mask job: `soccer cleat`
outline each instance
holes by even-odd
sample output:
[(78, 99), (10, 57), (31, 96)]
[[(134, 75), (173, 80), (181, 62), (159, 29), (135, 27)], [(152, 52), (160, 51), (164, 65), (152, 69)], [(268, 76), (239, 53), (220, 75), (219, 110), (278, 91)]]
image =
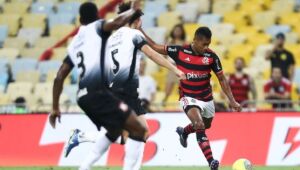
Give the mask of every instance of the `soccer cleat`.
[(180, 127), (177, 127), (176, 131), (179, 136), (179, 139), (181, 144), (185, 149), (187, 146), (187, 137), (189, 136), (185, 135), (184, 134), (184, 128)]
[(79, 129), (75, 129), (75, 131), (74, 129), (71, 135), (65, 148), (65, 157), (67, 157), (73, 148), (79, 145), (79, 141), (78, 140), (80, 131)]
[(213, 160), (210, 164), (210, 169), (213, 170), (218, 170), (219, 165), (219, 161), (217, 160)]

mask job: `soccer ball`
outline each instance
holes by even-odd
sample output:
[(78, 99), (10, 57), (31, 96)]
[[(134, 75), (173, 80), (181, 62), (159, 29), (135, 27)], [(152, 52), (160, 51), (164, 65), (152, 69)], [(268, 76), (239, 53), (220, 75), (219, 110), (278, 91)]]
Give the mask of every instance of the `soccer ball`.
[(237, 160), (236, 160), (233, 165), (232, 168), (232, 170), (252, 170), (252, 165), (250, 161), (244, 158), (242, 158)]

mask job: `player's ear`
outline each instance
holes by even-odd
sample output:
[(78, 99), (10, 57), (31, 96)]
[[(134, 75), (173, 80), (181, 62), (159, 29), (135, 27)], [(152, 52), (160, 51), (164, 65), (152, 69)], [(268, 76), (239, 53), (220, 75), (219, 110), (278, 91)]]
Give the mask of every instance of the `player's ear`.
[(80, 24), (83, 25), (84, 24), (82, 18), (83, 17), (79, 17)]

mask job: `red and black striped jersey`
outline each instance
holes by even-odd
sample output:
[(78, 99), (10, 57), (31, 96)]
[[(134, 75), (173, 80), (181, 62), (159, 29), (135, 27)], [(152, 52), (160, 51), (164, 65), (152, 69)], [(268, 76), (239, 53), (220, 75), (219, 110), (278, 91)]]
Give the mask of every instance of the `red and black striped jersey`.
[(176, 64), (178, 69), (179, 69), (185, 73), (187, 78), (186, 80), (181, 80), (179, 87), (180, 97), (186, 96), (190, 97), (195, 98), (202, 101), (209, 101), (213, 99), (212, 90), (210, 83), (211, 74), (210, 73), (212, 69), (215, 74), (223, 74), (222, 67), (219, 57), (215, 54), (212, 50), (208, 49), (202, 54), (198, 55), (192, 50), (191, 45), (183, 46), (172, 45), (170, 46), (166, 46), (165, 49), (169, 56), (174, 60)]
[(249, 96), (248, 96), (250, 89), (250, 78), (247, 74), (243, 74), (243, 76), (242, 77), (238, 77), (234, 75), (236, 74), (230, 74), (229, 79), (229, 84), (231, 88), (232, 92), (232, 93), (234, 97), (238, 103), (241, 103), (249, 99)]
[(264, 93), (270, 93), (270, 92), (282, 94), (287, 93), (285, 92), (291, 93), (292, 89), (292, 87), (291, 83), (288, 79), (284, 78), (283, 78), (279, 81), (281, 82), (276, 82), (272, 79), (269, 80), (264, 86)]

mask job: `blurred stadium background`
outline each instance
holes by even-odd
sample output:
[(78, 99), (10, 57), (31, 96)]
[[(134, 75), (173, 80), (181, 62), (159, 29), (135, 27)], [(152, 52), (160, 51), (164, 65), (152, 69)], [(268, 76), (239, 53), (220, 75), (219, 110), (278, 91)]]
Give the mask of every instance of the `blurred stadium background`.
[[(213, 33), (212, 42), (210, 46), (220, 57), (225, 73), (234, 73), (234, 60), (238, 57), (244, 57), (247, 66), (245, 70), (255, 81), (257, 92), (257, 98), (255, 107), (251, 109), (252, 114), (258, 117), (261, 111), (277, 114), (278, 110), (273, 110), (271, 104), (265, 101), (263, 89), (264, 84), (270, 77), (270, 62), (264, 58), (267, 51), (273, 48), (272, 42), (278, 32), (284, 33), (286, 37), (286, 48), (293, 53), (296, 62), (295, 67), (295, 72), (292, 84), (291, 101), (294, 105), (289, 111), (299, 111), (300, 63), (300, 0), (144, 0), (143, 4), (144, 16), (142, 17), (144, 30), (157, 42), (163, 44), (169, 40), (170, 31), (176, 24), (183, 24), (187, 36), (185, 42), (191, 42), (195, 30), (200, 26), (209, 26)], [(52, 84), (57, 70), (66, 55), (66, 48), (79, 24), (78, 17), (78, 9), (83, 0), (0, 0), (0, 87), (0, 113), (4, 113), (0, 118), (4, 130), (5, 119), (4, 114), (16, 113), (25, 116), (30, 113), (46, 113), (51, 110), (52, 90)], [(151, 106), (153, 112), (181, 112), (178, 102), (178, 85), (175, 85), (171, 94), (164, 102), (167, 77), (168, 71), (147, 60), (146, 74), (152, 76), (156, 82), (157, 90)], [(73, 71), (65, 85), (61, 101), (62, 112), (82, 113), (76, 104), (77, 75)], [(122, 0), (93, 0), (102, 10), (98, 13), (107, 20), (116, 16), (113, 7)], [(226, 106), (226, 102), (222, 96), (220, 87), (214, 75), (212, 81), (215, 101)], [(6, 156), (2, 154), (1, 166), (12, 165), (11, 163), (6, 164), (4, 160)], [(18, 115), (10, 118), (15, 120), (14, 126), (18, 126)], [(17, 99), (22, 98), (21, 107), (17, 103)], [(280, 109), (278, 114), (284, 115)], [(298, 117), (296, 124), (300, 125)], [(290, 114), (298, 116), (296, 112)], [(300, 170), (299, 166), (294, 169)]]

